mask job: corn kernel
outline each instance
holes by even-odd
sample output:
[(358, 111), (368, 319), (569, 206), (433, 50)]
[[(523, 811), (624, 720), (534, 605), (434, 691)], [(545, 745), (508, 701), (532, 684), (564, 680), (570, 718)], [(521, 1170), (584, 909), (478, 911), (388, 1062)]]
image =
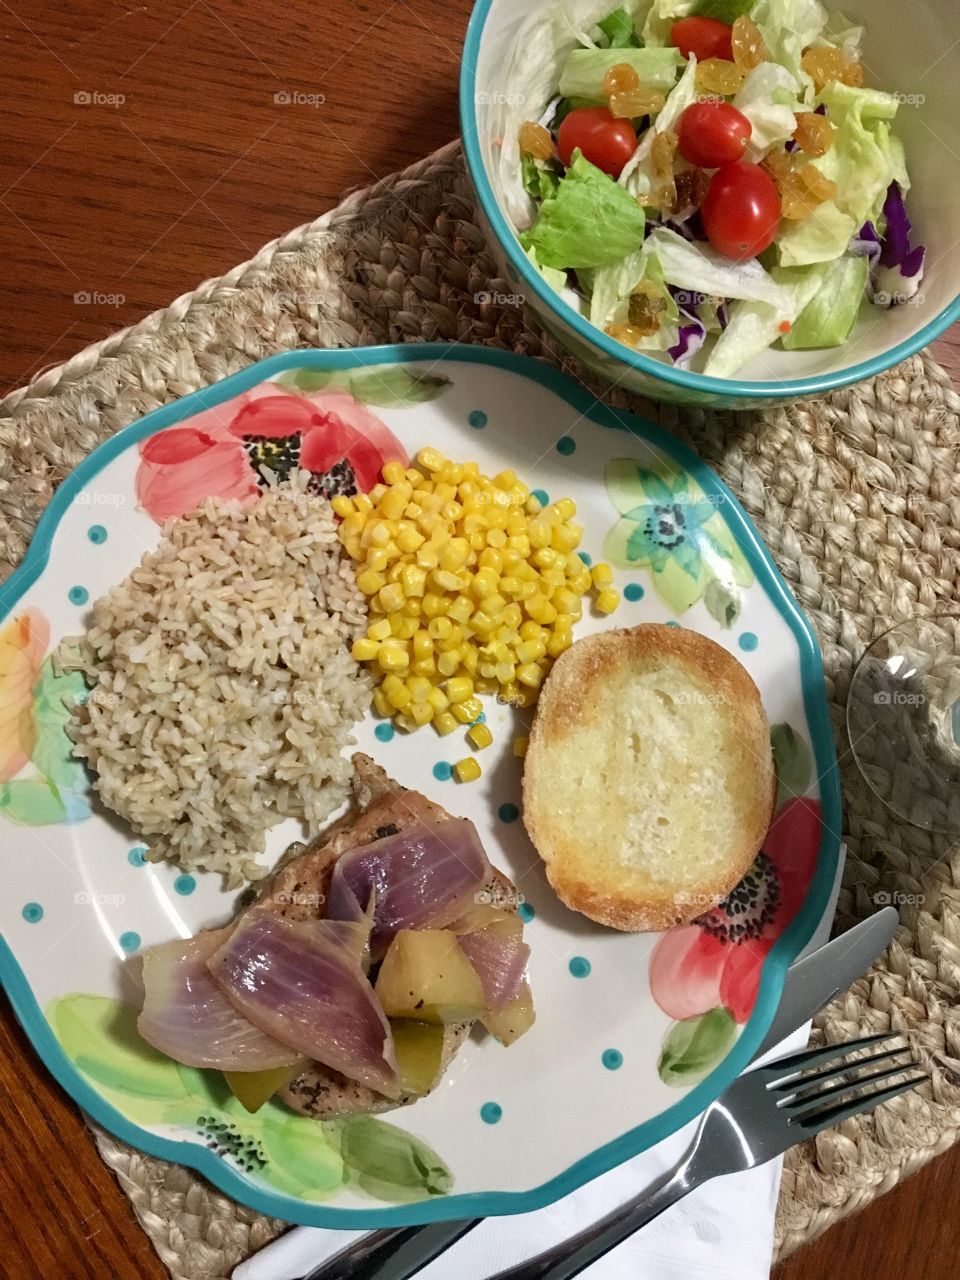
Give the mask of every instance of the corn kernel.
[(441, 640), (450, 635), (453, 630), (454, 625), (448, 617), (440, 615), (431, 618), (427, 625), (427, 630), (430, 637), (434, 640)]
[(370, 569), (366, 569), (357, 576), (357, 585), (362, 592), (366, 595), (374, 595), (386, 585), (386, 581), (382, 574)]
[(440, 555), (439, 564), (441, 569), (455, 573), (465, 565), (470, 549), (466, 538), (460, 537), (454, 537), (446, 545)]
[(501, 624), (512, 629), (517, 629), (521, 625), (522, 619), (522, 612), (519, 605), (515, 603), (511, 603), (506, 605), (501, 612), (500, 617)]
[(397, 712), (394, 716), (394, 723), (401, 729), (406, 732), (414, 732), (419, 726), (412, 716), (404, 712)]
[(422, 467), (431, 472), (435, 473), (440, 471), (447, 465), (447, 461), (439, 451), (431, 447), (425, 447), (418, 452), (416, 460)]
[(459, 595), (448, 608), (448, 616), (461, 625), (466, 623), (473, 613), (474, 605), (466, 596)]
[(342, 517), (346, 517), (354, 514), (355, 510), (352, 500), (348, 495), (336, 495), (331, 502), (331, 506), (336, 515)]
[(408, 483), (414, 488), (418, 488), (431, 482), (414, 468), (408, 468), (405, 472), (405, 476)]
[(387, 673), (405, 671), (409, 665), (409, 655), (405, 647), (395, 640), (385, 642), (380, 646), (377, 656), (377, 662), (383, 672)]
[(482, 713), (482, 705), (477, 697), (473, 696), (460, 703), (455, 704), (451, 706), (451, 712), (461, 723), (472, 724)]
[(455, 704), (463, 702), (473, 696), (473, 681), (467, 677), (459, 677), (448, 680), (445, 692), (451, 703)]
[(409, 713), (417, 726), (421, 727), (431, 722), (433, 715), (433, 708), (426, 702), (414, 702), (409, 709)]
[(545, 656), (547, 647), (545, 642), (541, 640), (535, 641), (521, 641), (516, 650), (516, 654), (521, 664), (535, 663)]
[(516, 678), (518, 682), (531, 688), (539, 688), (544, 676), (542, 669), (536, 663), (524, 663), (516, 667)]
[(420, 629), (412, 638), (412, 648), (413, 656), (416, 661), (421, 661), (433, 655), (433, 641), (427, 630)]
[(508, 703), (515, 703), (519, 696), (520, 688), (515, 679), (502, 685), (500, 692), (500, 696), (502, 700)]
[(485, 639), (493, 630), (497, 624), (497, 620), (482, 609), (478, 609), (472, 616), (469, 624), (475, 634)]
[(456, 651), (446, 651), (439, 654), (436, 659), (437, 669), (439, 674), (445, 677), (453, 676), (460, 666), (459, 655)]
[(480, 750), (489, 747), (493, 741), (493, 735), (488, 726), (484, 723), (476, 723), (468, 730), (467, 737), (476, 749)]
[(385, 613), (390, 614), (402, 608), (405, 596), (402, 589), (398, 583), (388, 583), (379, 590), (377, 597)]
[(525, 504), (525, 509), (528, 515), (535, 516), (542, 510), (542, 505), (537, 497), (531, 494), (528, 498)]
[(576, 609), (580, 607), (578, 595), (565, 588), (561, 587), (554, 594), (551, 599), (552, 603), (557, 610), (559, 614), (573, 614)]
[(430, 582), (438, 591), (457, 591), (459, 588), (460, 580), (456, 573), (441, 568), (437, 568), (430, 573)]
[(360, 637), (353, 642), (351, 651), (353, 658), (357, 661), (370, 661), (376, 657), (380, 647), (378, 642), (367, 637)]
[(387, 618), (382, 618), (369, 625), (367, 634), (370, 639), (375, 640), (379, 642), (388, 639), (392, 634), (391, 624)]
[(503, 566), (503, 558), (501, 553), (494, 548), (488, 546), (480, 553), (478, 561), (481, 568), (492, 570), (497, 576), (501, 573)]
[(474, 576), (471, 587), (473, 593), (479, 601), (496, 591), (499, 577), (489, 569), (481, 569)]
[(480, 765), (474, 757), (468, 757), (459, 761), (453, 766), (453, 770), (459, 782), (466, 783), (474, 781), (480, 778), (482, 771)]
[(358, 493), (352, 497), (353, 506), (356, 512), (365, 515), (369, 515), (373, 510), (374, 504), (369, 494)]
[(500, 686), (506, 685), (513, 681), (515, 677), (515, 665), (511, 662), (498, 662), (495, 667), (494, 676)]
[(567, 521), (572, 520), (577, 512), (577, 507), (575, 501), (568, 497), (564, 497), (553, 504), (558, 512), (562, 520)]
[(613, 581), (613, 573), (609, 564), (601, 562), (594, 565), (590, 571), (592, 584), (596, 588), (600, 590), (611, 585)]
[(553, 634), (548, 641), (546, 651), (549, 656), (555, 659), (568, 649), (573, 644), (572, 635), (566, 631), (560, 631)]
[(415, 552), (425, 541), (423, 534), (411, 523), (401, 520), (401, 526), (398, 531), (396, 541), (400, 551), (406, 553)]
[(359, 513), (354, 513), (345, 517), (342, 522), (339, 531), (339, 536), (343, 539), (355, 537), (359, 537), (363, 532), (366, 525), (366, 515)]
[(369, 531), (369, 539), (372, 544), (376, 546), (384, 546), (391, 541), (393, 531), (388, 523), (384, 521), (380, 521), (366, 526)]
[(412, 703), (412, 696), (406, 685), (401, 683), (399, 686), (393, 689), (386, 695), (387, 699), (391, 706), (397, 710), (401, 710), (408, 706)]
[(411, 675), (406, 682), (414, 703), (426, 703), (432, 686), (430, 681), (424, 677), (419, 675)]
[(441, 688), (433, 684), (427, 697), (427, 701), (434, 711), (438, 712), (447, 711), (450, 705), (449, 700)]
[(424, 595), (423, 600), (423, 611), (426, 616), (430, 618), (434, 618), (446, 614), (449, 608), (449, 602), (446, 597), (431, 591), (427, 591)]
[(525, 533), (520, 535), (512, 535), (507, 538), (507, 546), (517, 551), (524, 561), (530, 554), (531, 548), (529, 534)]
[(434, 727), (440, 736), (445, 736), (457, 729), (460, 726), (458, 720), (448, 711), (440, 711), (434, 713), (432, 721)]
[(378, 505), (377, 511), (385, 520), (398, 521), (403, 514), (413, 492), (409, 485), (397, 484), (388, 491)]
[(585, 594), (591, 587), (591, 578), (589, 570), (584, 566), (583, 568), (569, 577), (569, 588), (579, 595)]
[(522, 758), (526, 755), (528, 744), (528, 737), (524, 735), (520, 735), (514, 741), (512, 751), (513, 755), (518, 758)]
[(620, 602), (620, 593), (612, 589), (605, 589), (598, 594), (595, 603), (598, 610), (602, 613), (609, 614), (616, 610)]
[(382, 685), (374, 690), (373, 697), (373, 705), (377, 714), (382, 717), (389, 717), (392, 713), (394, 709), (388, 700)]
[(390, 461), (384, 464), (381, 473), (383, 479), (388, 485), (392, 485), (403, 482), (406, 477), (406, 471), (402, 463), (398, 461)]
[(412, 565), (406, 565), (401, 568), (400, 579), (400, 584), (405, 597), (423, 597), (425, 593), (426, 571), (418, 566)]
[(418, 549), (417, 554), (417, 564), (421, 567), (427, 570), (435, 569), (439, 563), (439, 554), (436, 547), (430, 544), (426, 544)]
[(551, 535), (551, 547), (559, 552), (566, 554), (572, 551), (579, 545), (582, 538), (583, 530), (581, 526), (574, 524), (561, 524), (553, 528)]

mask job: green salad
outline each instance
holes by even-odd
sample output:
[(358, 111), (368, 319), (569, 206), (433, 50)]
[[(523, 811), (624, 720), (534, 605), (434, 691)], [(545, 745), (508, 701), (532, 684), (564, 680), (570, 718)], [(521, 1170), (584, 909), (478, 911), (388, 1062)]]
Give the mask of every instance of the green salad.
[(613, 9), (586, 25), (566, 15), (559, 29), (565, 51), (545, 76), (530, 76), (541, 116), (514, 124), (503, 153), (504, 164), (519, 164), (526, 201), (520, 240), (534, 266), (599, 328), (626, 346), (714, 376), (730, 376), (773, 344), (788, 350), (836, 347), (848, 341), (863, 306), (893, 307), (915, 296), (924, 271), (924, 245), (913, 245), (904, 201), (910, 187), (904, 149), (893, 128), (899, 97), (866, 85), (861, 53), (863, 29), (814, 0), (638, 0)]

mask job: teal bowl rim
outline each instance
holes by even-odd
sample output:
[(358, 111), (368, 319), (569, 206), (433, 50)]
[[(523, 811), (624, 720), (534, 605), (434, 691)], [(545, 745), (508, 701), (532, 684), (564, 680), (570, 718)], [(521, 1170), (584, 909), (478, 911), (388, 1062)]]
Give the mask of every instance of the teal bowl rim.
[(547, 1205), (674, 1133), (701, 1113), (749, 1064), (767, 1032), (777, 1008), (787, 968), (811, 938), (829, 902), (839, 860), (841, 815), (839, 777), (820, 651), (813, 629), (789, 590), (752, 523), (732, 493), (695, 453), (651, 422), (601, 403), (566, 375), (541, 361), (491, 348), (437, 342), (327, 351), (297, 350), (269, 358), (149, 414), (105, 441), (64, 479), (42, 516), (21, 567), (0, 588), (0, 624), (46, 567), (57, 526), (76, 494), (123, 451), (159, 430), (224, 401), (286, 369), (305, 366), (338, 369), (424, 361), (488, 365), (535, 381), (598, 425), (628, 431), (673, 457), (707, 492), (722, 499), (731, 528), (760, 585), (795, 635), (799, 648), (804, 705), (819, 779), (822, 829), (816, 870), (801, 910), (773, 946), (764, 963), (755, 1009), (730, 1053), (706, 1079), (663, 1112), (594, 1151), (538, 1187), (522, 1192), (490, 1191), (451, 1195), (388, 1208), (346, 1209), (300, 1200), (251, 1184), (210, 1149), (194, 1143), (159, 1136), (128, 1120), (93, 1088), (64, 1053), (8, 943), (0, 935), (0, 977), (17, 1017), (43, 1062), (67, 1093), (96, 1121), (121, 1140), (150, 1155), (190, 1166), (231, 1197), (262, 1213), (301, 1224), (342, 1229), (373, 1228), (527, 1212)]
[(642, 353), (630, 351), (577, 313), (544, 279), (524, 253), (515, 233), (501, 210), (488, 179), (480, 149), (476, 116), (476, 82), (479, 53), (485, 24), (494, 0), (476, 0), (468, 27), (461, 64), (460, 93), (461, 134), (468, 170), (482, 209), (517, 274), (547, 308), (552, 311), (583, 340), (622, 365), (690, 392), (714, 395), (731, 399), (778, 400), (822, 394), (874, 377), (926, 347), (960, 317), (960, 294), (920, 330), (879, 356), (841, 370), (792, 379), (752, 381), (714, 377), (662, 363)]

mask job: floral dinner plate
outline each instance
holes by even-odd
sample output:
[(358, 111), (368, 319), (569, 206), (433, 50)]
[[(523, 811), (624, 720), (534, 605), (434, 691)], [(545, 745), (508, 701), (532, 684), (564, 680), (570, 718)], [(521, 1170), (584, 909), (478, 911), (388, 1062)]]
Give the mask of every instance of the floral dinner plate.
[[(786, 967), (810, 938), (825, 908), (840, 851), (838, 778), (817, 642), (754, 529), (729, 491), (692, 453), (650, 423), (600, 404), (580, 386), (542, 363), (490, 349), (429, 344), (279, 355), (151, 414), (104, 443), (61, 484), (41, 522), (22, 568), (0, 588), (0, 853), (5, 891), (0, 906), (0, 973), (19, 1018), (47, 1066), (78, 1103), (107, 1129), (146, 1152), (192, 1166), (237, 1200), (286, 1220), (335, 1227), (363, 1227), (532, 1210), (553, 1200), (674, 1131), (702, 1110), (750, 1060), (774, 1015)], [(521, 764), (510, 747), (530, 713), (490, 701), (484, 712), (495, 734), (479, 783), (452, 781), (450, 763), (471, 752), (459, 738), (401, 734), (372, 714), (356, 728), (357, 743), (395, 777), (474, 822), (493, 862), (504, 867), (522, 895), (537, 1019), (530, 1033), (506, 1050), (488, 1038), (471, 1037), (434, 1093), (409, 1109), (320, 1125), (273, 1101), (251, 1116), (229, 1095), (219, 1073), (182, 1068), (149, 1049), (137, 1036), (135, 995), (124, 963), (142, 948), (226, 919), (236, 907), (219, 878), (148, 862), (134, 834), (100, 808), (64, 732), (70, 701), (85, 694), (79, 675), (58, 676), (50, 657), (58, 641), (84, 627), (92, 602), (128, 573), (161, 536), (161, 523), (212, 494), (245, 501), (256, 495), (260, 465), (307, 468), (325, 492), (371, 487), (383, 459), (428, 445), (494, 473), (508, 467), (542, 495), (574, 498), (585, 530), (582, 556), (612, 562), (623, 601), (612, 617), (585, 616), (576, 634), (653, 620), (694, 629), (728, 647), (751, 672), (767, 708), (780, 781), (776, 815), (751, 872), (721, 906), (664, 935), (616, 934), (566, 909), (553, 897), (520, 821)], [(272, 830), (269, 852), (275, 856), (302, 831), (290, 822)]]

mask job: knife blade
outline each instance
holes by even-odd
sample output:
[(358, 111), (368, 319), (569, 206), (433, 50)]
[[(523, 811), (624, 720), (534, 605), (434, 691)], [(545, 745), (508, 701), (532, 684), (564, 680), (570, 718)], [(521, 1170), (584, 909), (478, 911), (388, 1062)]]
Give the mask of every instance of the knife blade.
[(887, 906), (791, 965), (787, 971), (779, 1005), (773, 1020), (751, 1063), (777, 1045), (864, 974), (873, 962), (888, 946), (900, 920), (895, 907)]
[[(889, 944), (900, 918), (894, 907), (886, 907), (789, 966), (775, 1017), (750, 1064), (781, 1042), (862, 975)], [(481, 1218), (432, 1223), (420, 1228), (397, 1228), (373, 1232), (311, 1270), (304, 1280), (405, 1280), (423, 1268), (481, 1222)]]

